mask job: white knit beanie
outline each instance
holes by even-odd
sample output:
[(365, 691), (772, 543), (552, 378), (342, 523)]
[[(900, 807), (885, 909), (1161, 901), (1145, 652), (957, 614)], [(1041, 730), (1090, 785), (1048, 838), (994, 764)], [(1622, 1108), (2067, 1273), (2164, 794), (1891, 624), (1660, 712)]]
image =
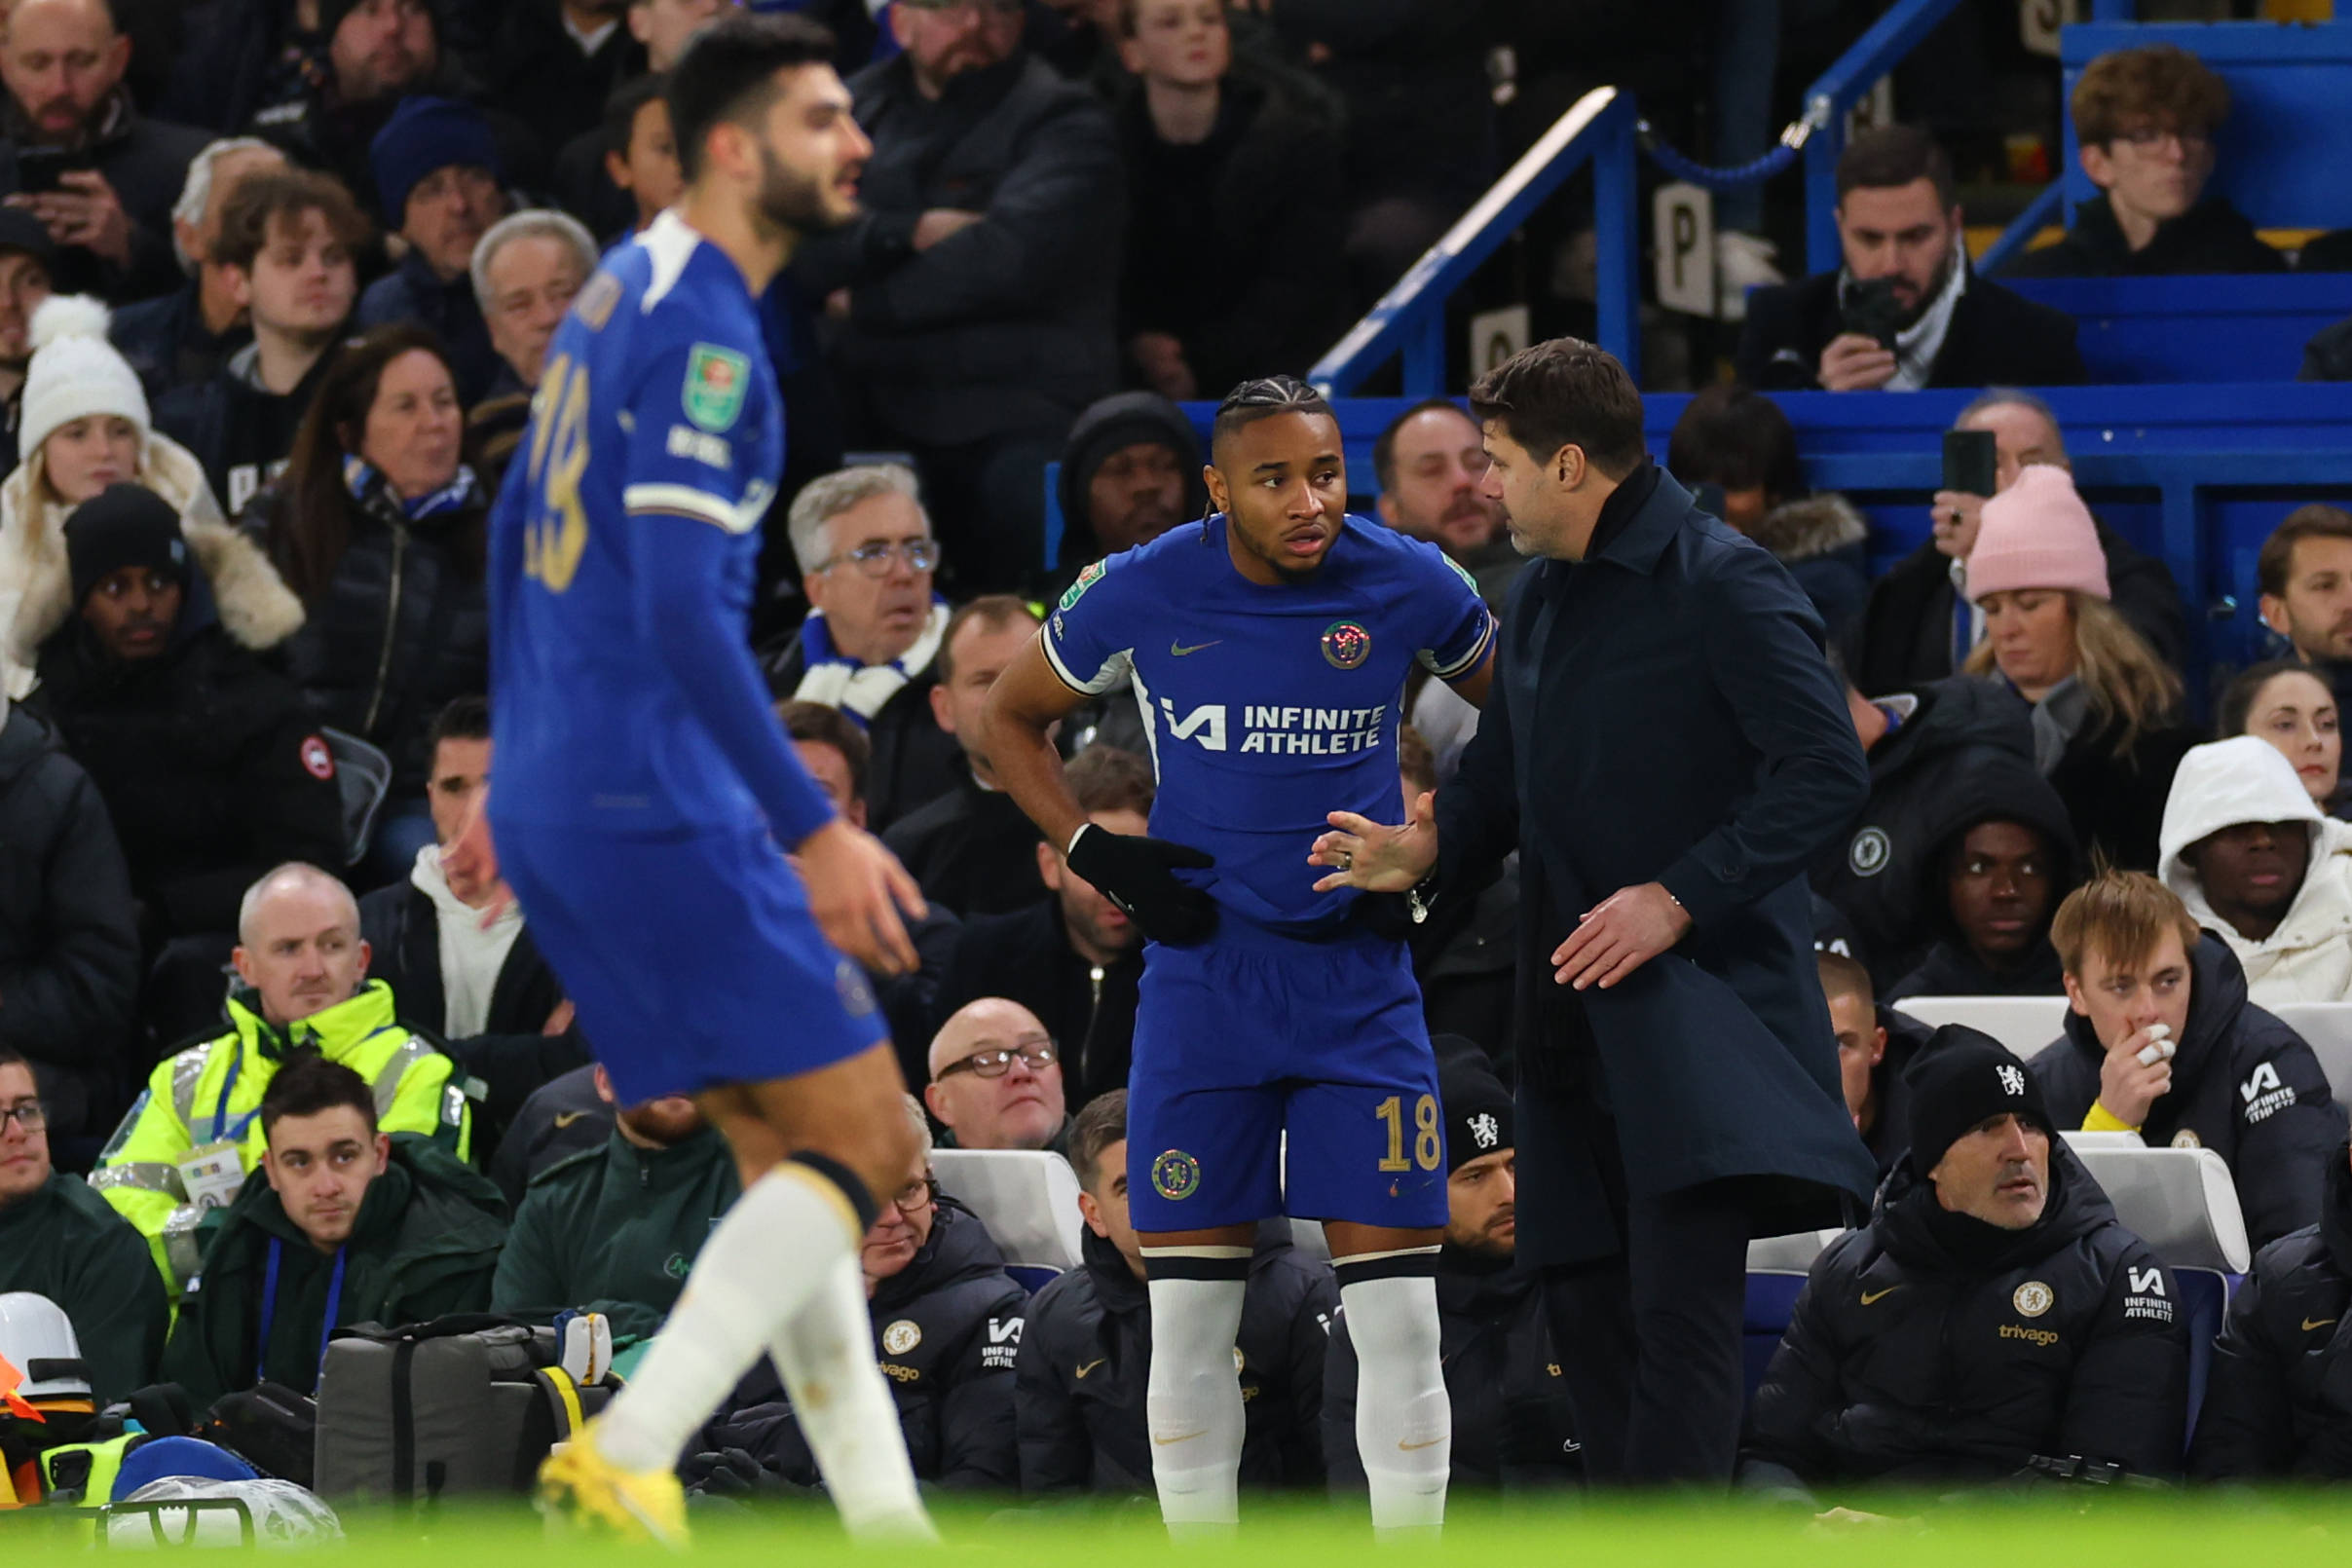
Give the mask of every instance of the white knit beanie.
[(137, 429), (143, 452), (150, 429), (150, 408), (136, 374), (106, 339), (111, 314), (102, 303), (86, 295), (57, 295), (40, 305), (30, 323), (30, 340), (34, 348), (23, 388), (19, 437), (20, 458), (28, 461), (50, 434), (64, 425), (92, 415), (112, 415), (130, 420)]

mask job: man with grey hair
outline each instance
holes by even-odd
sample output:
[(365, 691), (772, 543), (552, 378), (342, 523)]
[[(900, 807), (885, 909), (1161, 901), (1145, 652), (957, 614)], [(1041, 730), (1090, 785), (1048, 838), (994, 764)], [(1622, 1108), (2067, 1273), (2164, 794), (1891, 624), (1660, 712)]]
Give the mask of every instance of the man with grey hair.
[(506, 464), (521, 439), (553, 333), (599, 262), (599, 249), (586, 228), (569, 214), (550, 208), (533, 208), (508, 215), (493, 225), (473, 247), (469, 278), (501, 366), (487, 393), (467, 414), (467, 446), (481, 481), (495, 494)]
[[(1878, 697), (1952, 675), (1984, 635), (1984, 616), (1960, 591), (1967, 555), (1973, 546), (1985, 497), (1939, 489), (1931, 505), (1932, 536), (1877, 581), (1843, 649), (1852, 683), (1865, 696)], [(1989, 388), (1962, 410), (1952, 429), (1991, 434), (1995, 451), (1993, 494), (2006, 490), (2026, 466), (2042, 464), (2071, 468), (2058, 418), (2044, 399), (2016, 388)], [(2101, 522), (2096, 530), (2106, 554), (2114, 606), (2162, 659), (2178, 665), (2187, 645), (2184, 614), (2178, 586), (2163, 560), (2140, 550)]]
[(912, 469), (886, 463), (844, 468), (803, 486), (789, 509), (787, 527), (811, 610), (792, 641), (766, 651), (764, 660), (776, 696), (836, 706), (864, 727), (872, 748), (867, 794), (870, 830), (879, 834), (900, 817), (956, 786), (961, 746), (935, 722), (930, 693), (950, 610), (933, 589), (941, 553)]
[(267, 1151), (258, 1109), (271, 1078), (297, 1051), (315, 1051), (353, 1069), (372, 1086), (383, 1131), (429, 1134), (462, 1159), (467, 1157), (472, 1120), (466, 1086), (453, 1080), (453, 1062), (429, 1040), (399, 1024), (390, 987), (365, 977), (371, 952), (360, 935), (357, 903), (342, 881), (314, 866), (294, 861), (270, 870), (245, 892), (240, 911), (239, 946), (232, 956), (238, 980), (224, 1005), (227, 1030), (184, 1048), (162, 1063), (102, 1154), (91, 1183), (146, 1237), (168, 1287), (175, 1297), (199, 1265), (208, 1211), (226, 1208)]
[(247, 311), (229, 270), (213, 257), (227, 202), (246, 174), (286, 167), (282, 151), (254, 136), (220, 137), (206, 145), (191, 163), (171, 218), (173, 251), (188, 280), (176, 291), (118, 309), (111, 323), (110, 338), (141, 377), (151, 401), (173, 387), (205, 381), (224, 367), (229, 357), (251, 339)]

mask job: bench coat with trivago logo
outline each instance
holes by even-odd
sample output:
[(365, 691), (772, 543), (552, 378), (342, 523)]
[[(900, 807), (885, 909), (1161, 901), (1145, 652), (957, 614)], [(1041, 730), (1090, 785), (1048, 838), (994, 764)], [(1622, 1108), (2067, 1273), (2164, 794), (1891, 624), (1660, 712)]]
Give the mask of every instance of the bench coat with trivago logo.
[(2185, 1330), (2173, 1282), (2148, 1247), (2119, 1224), (2108, 1197), (2059, 1139), (2050, 1142), (2050, 1193), (2040, 1221), (2014, 1233), (1946, 1211), (1906, 1155), (1881, 1188), (1870, 1225), (1840, 1237), (1815, 1260), (1787, 1330), (1750, 1405), (1739, 1480), (1748, 1489), (1815, 1495), (1823, 1507), (1841, 1500), (1826, 1489), (1837, 1483), (1911, 1483), (2010, 1475), (2035, 1456), (2080, 1456), (2142, 1475), (2175, 1475), (2182, 1464), (2186, 1403)]
[[(2153, 1102), (2140, 1136), (2149, 1146), (2203, 1146), (2215, 1149), (2231, 1168), (2249, 1237), (2258, 1248), (2319, 1217), (2323, 1159), (2346, 1135), (2345, 1109), (2332, 1100), (2327, 1078), (2311, 1049), (2289, 1026), (2250, 1001), (2240, 962), (2217, 937), (2207, 933), (2191, 955), (2190, 1007), (2172, 1065), (2172, 1089)], [(2085, 1017), (2069, 1013), (2064, 1035), (2029, 1063), (2060, 1129), (2080, 1128), (2098, 1095), (2104, 1053)]]

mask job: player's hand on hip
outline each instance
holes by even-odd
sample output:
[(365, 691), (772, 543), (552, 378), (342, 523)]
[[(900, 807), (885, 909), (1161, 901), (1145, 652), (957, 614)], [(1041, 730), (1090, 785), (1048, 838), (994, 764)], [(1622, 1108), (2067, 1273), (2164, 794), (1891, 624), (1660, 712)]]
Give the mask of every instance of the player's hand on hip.
[(920, 961), (906, 928), (905, 918), (919, 918), (927, 912), (918, 886), (888, 849), (871, 835), (837, 817), (805, 838), (797, 848), (797, 861), (807, 886), (810, 909), (826, 938), (842, 952), (869, 969), (886, 974), (905, 974), (919, 969)]
[(1203, 942), (1214, 931), (1217, 908), (1209, 893), (1175, 877), (1176, 870), (1209, 870), (1215, 865), (1214, 857), (1191, 845), (1140, 836), (1116, 834), (1092, 823), (1082, 826), (1070, 842), (1066, 858), (1069, 870), (1114, 902), (1153, 941), (1179, 946)]
[(1402, 826), (1381, 825), (1355, 813), (1335, 810), (1326, 816), (1332, 830), (1316, 839), (1309, 857), (1310, 864), (1337, 869), (1315, 883), (1316, 892), (1351, 887), (1376, 892), (1406, 892), (1419, 883), (1437, 862), (1438, 848), (1432, 793), (1424, 792), (1415, 800)]
[(1678, 942), (1693, 927), (1692, 917), (1661, 884), (1654, 882), (1622, 889), (1582, 915), (1577, 931), (1554, 952), (1555, 981), (1581, 990), (1596, 984), (1607, 989)]

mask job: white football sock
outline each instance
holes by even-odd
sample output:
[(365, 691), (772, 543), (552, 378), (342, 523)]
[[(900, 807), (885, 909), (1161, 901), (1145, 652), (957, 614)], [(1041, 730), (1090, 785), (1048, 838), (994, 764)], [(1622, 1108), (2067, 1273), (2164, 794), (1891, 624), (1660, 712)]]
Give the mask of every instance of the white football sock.
[(1153, 1446), (1153, 1474), (1165, 1521), (1174, 1533), (1217, 1533), (1238, 1523), (1237, 1481), (1245, 1436), (1245, 1415), (1235, 1353), (1246, 1287), (1245, 1280), (1151, 1279), (1147, 1283), (1152, 1327), (1152, 1351), (1147, 1387), (1147, 1423)]
[(771, 1343), (770, 1352), (791, 1400), (793, 1411), (846, 1529), (853, 1538), (925, 1542), (937, 1540), (918, 1494), (896, 1407), (878, 1363), (864, 1280), (857, 1257), (850, 1254), (829, 1264), (819, 1288)]
[(855, 1261), (864, 1232), (840, 1188), (807, 1164), (789, 1160), (774, 1167), (745, 1191), (706, 1241), (673, 1311), (633, 1375), (593, 1426), (595, 1447), (611, 1463), (631, 1471), (674, 1470), (689, 1439), (825, 1280), (836, 1260)]
[(1425, 1276), (1372, 1279), (1341, 1285), (1342, 1305), (1360, 1366), (1356, 1438), (1369, 1489), (1371, 1517), (1376, 1531), (1435, 1528), (1442, 1523), (1450, 1461), (1451, 1411), (1441, 1369), (1439, 1321), (1434, 1279)]

